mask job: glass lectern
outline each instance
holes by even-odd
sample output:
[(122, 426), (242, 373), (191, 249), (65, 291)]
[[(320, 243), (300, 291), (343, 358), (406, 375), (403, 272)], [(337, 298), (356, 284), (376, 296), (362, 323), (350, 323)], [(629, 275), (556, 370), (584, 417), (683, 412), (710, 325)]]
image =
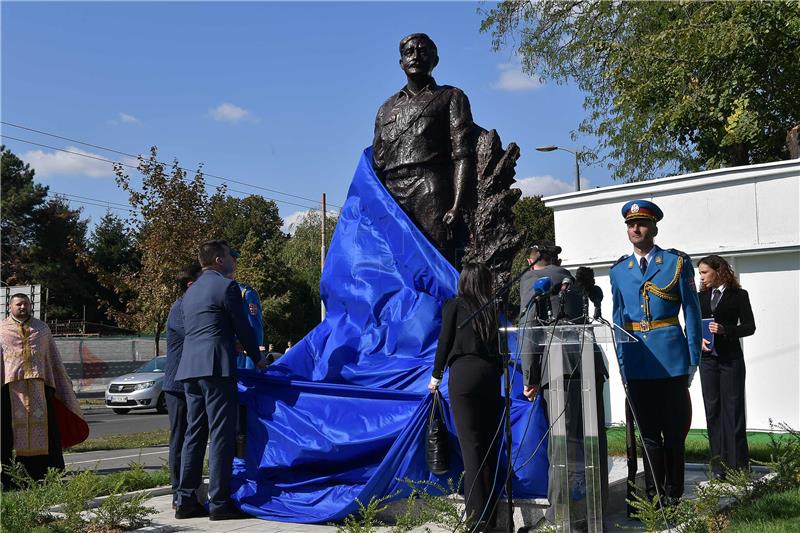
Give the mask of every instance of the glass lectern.
[(603, 353), (599, 345), (606, 345), (613, 355), (613, 342), (636, 342), (636, 338), (624, 331), (602, 323), (572, 324), (565, 322), (557, 325), (541, 325), (516, 328), (518, 337), (521, 365), (531, 368), (536, 364), (547, 406), (550, 434), (548, 444), (550, 464), (548, 483), (553, 485), (548, 495), (552, 500), (548, 519), (554, 522), (559, 531), (603, 532), (603, 494), (607, 487), (602, 487), (607, 465), (601, 465), (601, 461), (607, 461), (605, 454), (601, 455), (599, 435), (604, 429), (604, 413), (598, 413), (598, 395), (602, 395), (602, 379), (597, 378), (598, 372), (603, 373)]

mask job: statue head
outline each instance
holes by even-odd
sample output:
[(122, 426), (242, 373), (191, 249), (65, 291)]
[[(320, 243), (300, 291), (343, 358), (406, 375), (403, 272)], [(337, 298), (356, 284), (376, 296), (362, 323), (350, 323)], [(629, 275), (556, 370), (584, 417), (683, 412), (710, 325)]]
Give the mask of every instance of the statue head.
[(406, 75), (411, 77), (420, 76), (430, 76), (433, 70), (437, 65), (439, 60), (437, 48), (432, 39), (427, 35), (423, 33), (414, 33), (403, 38), (400, 42), (399, 48), (400, 54), (400, 65)]

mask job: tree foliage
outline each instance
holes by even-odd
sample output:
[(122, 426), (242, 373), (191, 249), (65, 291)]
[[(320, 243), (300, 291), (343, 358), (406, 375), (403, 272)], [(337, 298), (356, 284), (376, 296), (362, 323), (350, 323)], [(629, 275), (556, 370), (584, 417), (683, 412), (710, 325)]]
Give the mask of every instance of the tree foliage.
[[(554, 220), (553, 210), (545, 205), (541, 196), (522, 197), (515, 205), (513, 209), (515, 220), (515, 225), (518, 231), (524, 235), (521, 248), (512, 264), (512, 273), (518, 273), (527, 267), (527, 258), (529, 254), (529, 248), (538, 241), (546, 240), (555, 241)], [(512, 304), (519, 306), (519, 292), (512, 292), (510, 300)]]
[(158, 160), (156, 147), (152, 147), (148, 159), (140, 156), (137, 170), (143, 177), (141, 187), (135, 186), (120, 165), (115, 166), (116, 182), (129, 194), (129, 202), (135, 211), (129, 221), (136, 238), (136, 247), (141, 257), (141, 267), (137, 273), (119, 272), (117, 290), (131, 290), (135, 295), (128, 306), (127, 313), (119, 315), (121, 322), (141, 330), (153, 328), (157, 341), (164, 326), (171, 304), (177, 299), (179, 292), (175, 279), (176, 274), (190, 262), (196, 261), (199, 244), (212, 237), (210, 219), (210, 207), (225, 190), (220, 188), (211, 197), (207, 192), (201, 168), (197, 170), (193, 178), (189, 178), (176, 159), (170, 170)]
[(2, 221), (0, 227), (0, 239), (2, 246), (0, 253), (2, 260), (0, 267), (3, 282), (9, 285), (29, 282), (30, 278), (22, 258), (24, 247), (31, 244), (35, 231), (35, 216), (46, 200), (48, 188), (34, 182), (35, 171), (4, 146), (0, 146), (2, 164), (0, 189), (2, 193), (0, 209), (2, 213)]
[(109, 318), (125, 314), (129, 300), (133, 300), (134, 294), (125, 284), (117, 287), (116, 280), (120, 275), (129, 276), (138, 271), (140, 267), (140, 257), (135, 245), (134, 237), (123, 219), (108, 211), (95, 227), (88, 241), (88, 248), (86, 256), (88, 268), (96, 275), (101, 282), (96, 294), (98, 306), (106, 309)]
[(800, 122), (800, 100), (797, 96), (797, 81), (800, 77), (800, 1), (736, 2), (725, 1), (615, 2), (603, 0), (560, 0), (520, 1), (506, 0), (484, 13), (482, 31), (492, 32), (494, 49), (500, 49), (510, 42), (519, 54), (524, 72), (560, 83), (572, 79), (586, 95), (584, 104), (587, 114), (577, 132), (598, 137), (598, 153), (618, 179), (632, 181), (652, 178), (659, 170), (691, 171), (785, 159), (789, 154), (784, 142), (788, 130)]

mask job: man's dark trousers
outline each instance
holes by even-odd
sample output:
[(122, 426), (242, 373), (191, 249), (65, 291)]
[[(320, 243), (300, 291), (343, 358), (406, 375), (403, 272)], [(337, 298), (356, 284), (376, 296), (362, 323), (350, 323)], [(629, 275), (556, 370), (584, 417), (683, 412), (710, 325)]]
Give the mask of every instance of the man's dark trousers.
[(645, 458), (646, 493), (649, 499), (656, 495), (656, 485), (662, 496), (674, 499), (682, 497), (684, 489), (684, 472), (685, 440), (689, 423), (688, 376), (683, 375), (671, 378), (628, 381), (628, 392), (646, 453)]
[(173, 496), (173, 503), (177, 503), (177, 493), (180, 479), (182, 452), (188, 425), (186, 399), (184, 393), (165, 391), (165, 396), (170, 426), (169, 453), (169, 465)]
[(238, 397), (235, 377), (210, 377), (184, 379), (188, 417), (188, 425), (182, 453), (181, 474), (178, 492), (178, 506), (192, 505), (196, 499), (196, 491), (202, 480), (202, 471), (206, 445), (210, 432), (209, 467), (209, 509), (212, 513), (226, 505), (230, 497), (229, 491), (233, 460), (235, 452), (235, 436), (237, 416)]

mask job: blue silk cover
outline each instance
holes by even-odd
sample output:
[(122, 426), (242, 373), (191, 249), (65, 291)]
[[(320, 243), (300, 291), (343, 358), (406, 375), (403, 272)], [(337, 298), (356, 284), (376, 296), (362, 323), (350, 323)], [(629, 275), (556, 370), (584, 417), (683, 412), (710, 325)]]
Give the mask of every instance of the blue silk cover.
[[(456, 294), (458, 273), (423, 236), (382, 185), (373, 171), (369, 147), (362, 155), (334, 233), (321, 279), (321, 291), (328, 317), (263, 374), (240, 369), (239, 397), (248, 408), (247, 458), (234, 464), (233, 496), (247, 513), (266, 519), (288, 522), (323, 523), (339, 520), (359, 510), (357, 499), (366, 505), (372, 498), (399, 492), (398, 499), (409, 492), (401, 478), (438, 481), (446, 487), (448, 476), (457, 481), (463, 466), (448, 403), (444, 402), (451, 439), (451, 473), (440, 478), (428, 472), (424, 457), (424, 436), (432, 399), (427, 390), (439, 334), (442, 303)], [(513, 480), (514, 498), (532, 498), (546, 495), (547, 472), (546, 441), (529, 461), (548, 426), (540, 400), (530, 404), (521, 394), (521, 373), (514, 372), (512, 412), (514, 463), (519, 469)], [(447, 371), (440, 389), (447, 399)], [(505, 469), (505, 453), (500, 466)]]

